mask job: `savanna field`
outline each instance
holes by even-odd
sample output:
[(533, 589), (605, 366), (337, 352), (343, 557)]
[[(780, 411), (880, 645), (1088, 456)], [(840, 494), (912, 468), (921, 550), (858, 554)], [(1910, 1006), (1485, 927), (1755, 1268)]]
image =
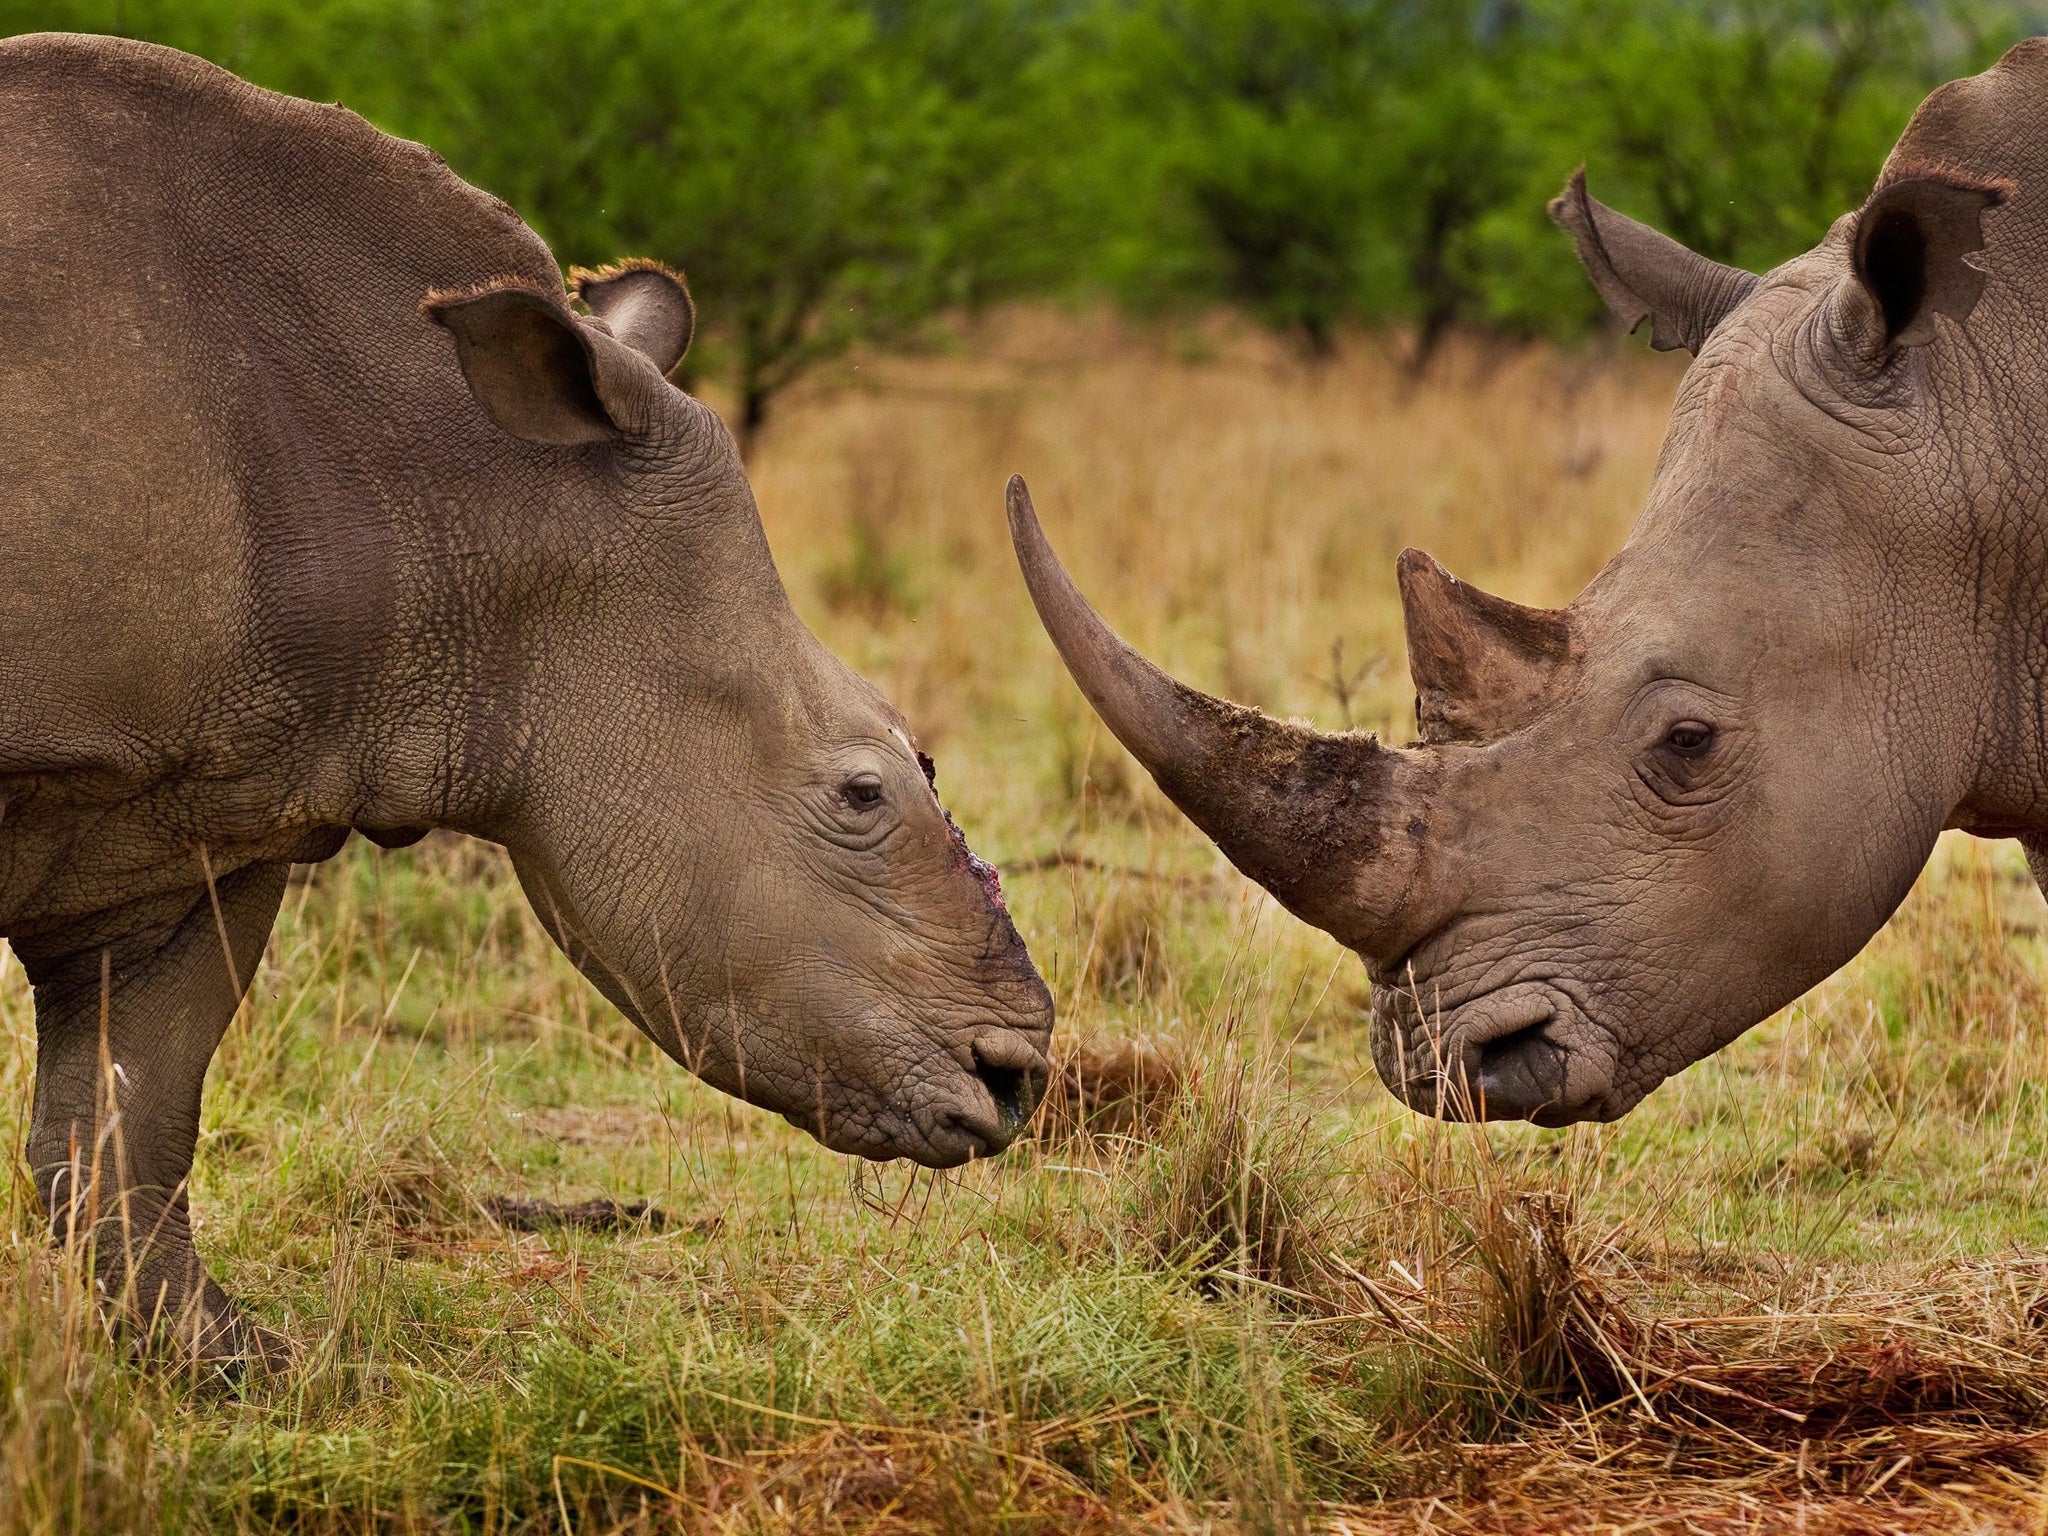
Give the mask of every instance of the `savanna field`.
[(781, 404), (750, 465), (772, 544), (799, 610), (909, 714), (976, 849), (1002, 866), (1011, 907), (1058, 999), (1061, 1076), (1032, 1141), (953, 1174), (855, 1164), (689, 1078), (606, 1006), (544, 938), (496, 849), (440, 838), (391, 854), (360, 843), (295, 881), (261, 975), (210, 1076), (194, 1192), (200, 1250), (229, 1289), (299, 1349), (290, 1374), (235, 1385), (123, 1364), (66, 1257), (49, 1255), (21, 1148), (35, 1045), (20, 967), (0, 959), (0, 1231), (0, 1532), (223, 1530), (693, 1532), (1887, 1531), (2048, 1530), (2048, 1063), (2041, 903), (2015, 847), (1951, 837), (1903, 910), (1847, 971), (1609, 1127), (1445, 1127), (1399, 1109), (1371, 1070), (1362, 965), (1235, 875), (1096, 725), (1033, 619), (1002, 525), (1003, 478), (1020, 469), (1074, 575), (1125, 635), (1193, 684), (1324, 726), (1412, 731), (1393, 557), (1412, 542), (1486, 588), (1532, 604), (1566, 601), (1622, 541), (1646, 490), (1679, 366), (1631, 347), (1570, 352), (1453, 342), (1416, 378), (1395, 344), (1357, 336), (1327, 363), (1236, 324), (1141, 329), (1100, 317), (1023, 309), (975, 321), (930, 355), (833, 364)]

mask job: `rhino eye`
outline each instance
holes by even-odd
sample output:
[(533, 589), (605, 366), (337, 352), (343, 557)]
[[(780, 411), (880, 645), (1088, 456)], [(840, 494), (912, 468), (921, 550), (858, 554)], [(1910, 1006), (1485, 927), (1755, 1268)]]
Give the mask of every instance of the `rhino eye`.
[(1711, 747), (1715, 738), (1714, 728), (1701, 722), (1687, 720), (1674, 725), (1666, 732), (1665, 745), (1676, 754), (1685, 758), (1697, 758), (1703, 756)]
[(862, 774), (847, 781), (842, 787), (842, 796), (848, 805), (858, 810), (869, 810), (879, 805), (884, 797), (884, 789), (880, 778), (871, 774)]

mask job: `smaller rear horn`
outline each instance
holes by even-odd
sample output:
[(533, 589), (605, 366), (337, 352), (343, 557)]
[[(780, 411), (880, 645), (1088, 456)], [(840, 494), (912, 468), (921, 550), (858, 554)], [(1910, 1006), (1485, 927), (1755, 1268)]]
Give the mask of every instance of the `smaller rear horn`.
[(1524, 607), (1459, 581), (1425, 552), (1410, 547), (1397, 561), (1412, 679), (1417, 691), (1418, 730), (1423, 743), (1491, 740), (1511, 733), (1534, 720), (1554, 694), (1572, 650), (1572, 625), (1567, 611)]

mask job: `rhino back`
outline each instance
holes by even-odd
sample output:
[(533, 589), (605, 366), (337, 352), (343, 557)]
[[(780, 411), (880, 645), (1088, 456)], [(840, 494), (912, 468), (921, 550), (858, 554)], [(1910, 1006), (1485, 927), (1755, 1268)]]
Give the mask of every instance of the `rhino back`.
[[(0, 924), (57, 848), (76, 858), (76, 838), (45, 838), (36, 857), (33, 811), (77, 799), (112, 801), (203, 777), (232, 820), (313, 814), (307, 743), (346, 729), (364, 694), (392, 671), (379, 654), (405, 626), (406, 564), (430, 557), (446, 507), (521, 483), (521, 447), (491, 431), (466, 392), (445, 341), (418, 313), (425, 292), (507, 274), (560, 291), (552, 255), (504, 204), (460, 182), (429, 150), (384, 136), (349, 112), (264, 92), (185, 54), (124, 40), (46, 35), (0, 43), (0, 293), (9, 341), (0, 394), (11, 447), (0, 484), (0, 785)], [(153, 818), (167, 838), (204, 836), (205, 805)], [(157, 856), (131, 833), (116, 865)]]

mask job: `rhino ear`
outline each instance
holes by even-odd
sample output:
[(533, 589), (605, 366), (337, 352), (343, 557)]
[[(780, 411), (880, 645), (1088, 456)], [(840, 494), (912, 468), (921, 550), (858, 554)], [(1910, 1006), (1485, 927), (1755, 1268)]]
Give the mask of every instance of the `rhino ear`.
[(507, 283), (467, 293), (430, 295), (422, 307), (428, 318), (448, 330), (454, 338), (460, 365), (472, 395), (500, 427), (517, 438), (541, 444), (565, 446), (609, 440), (621, 427), (600, 396), (600, 367), (594, 335), (563, 305), (524, 285)]
[(686, 354), (694, 333), (695, 306), (683, 276), (649, 260), (634, 260), (595, 270), (575, 269), (570, 276), (577, 296), (602, 321), (611, 335), (647, 356), (664, 376), (673, 371)]
[(1647, 317), (1652, 323), (1651, 343), (1658, 350), (1684, 349), (1696, 356), (1715, 327), (1753, 290), (1759, 280), (1754, 274), (1709, 260), (1674, 240), (1593, 200), (1586, 191), (1583, 165), (1573, 173), (1564, 191), (1547, 206), (1551, 218), (1573, 238), (1580, 260), (1606, 304), (1632, 334)]
[(1917, 346), (1934, 338), (1934, 315), (1945, 314), (1959, 323), (1967, 318), (1981, 294), (1987, 274), (1969, 259), (1984, 246), (1981, 224), (1983, 213), (2004, 201), (2010, 190), (2001, 185), (1952, 179), (1936, 175), (1909, 175), (1888, 181), (1875, 192), (1858, 215), (1853, 254), (1854, 267), (1861, 285), (1882, 315), (1886, 345)]
[(1491, 740), (1515, 731), (1533, 720), (1554, 692), (1571, 651), (1571, 624), (1565, 612), (1530, 608), (1499, 598), (1457, 580), (1426, 553), (1410, 547), (1399, 556), (1398, 566), (1411, 672), (1416, 687), (1419, 735), (1424, 743)]

